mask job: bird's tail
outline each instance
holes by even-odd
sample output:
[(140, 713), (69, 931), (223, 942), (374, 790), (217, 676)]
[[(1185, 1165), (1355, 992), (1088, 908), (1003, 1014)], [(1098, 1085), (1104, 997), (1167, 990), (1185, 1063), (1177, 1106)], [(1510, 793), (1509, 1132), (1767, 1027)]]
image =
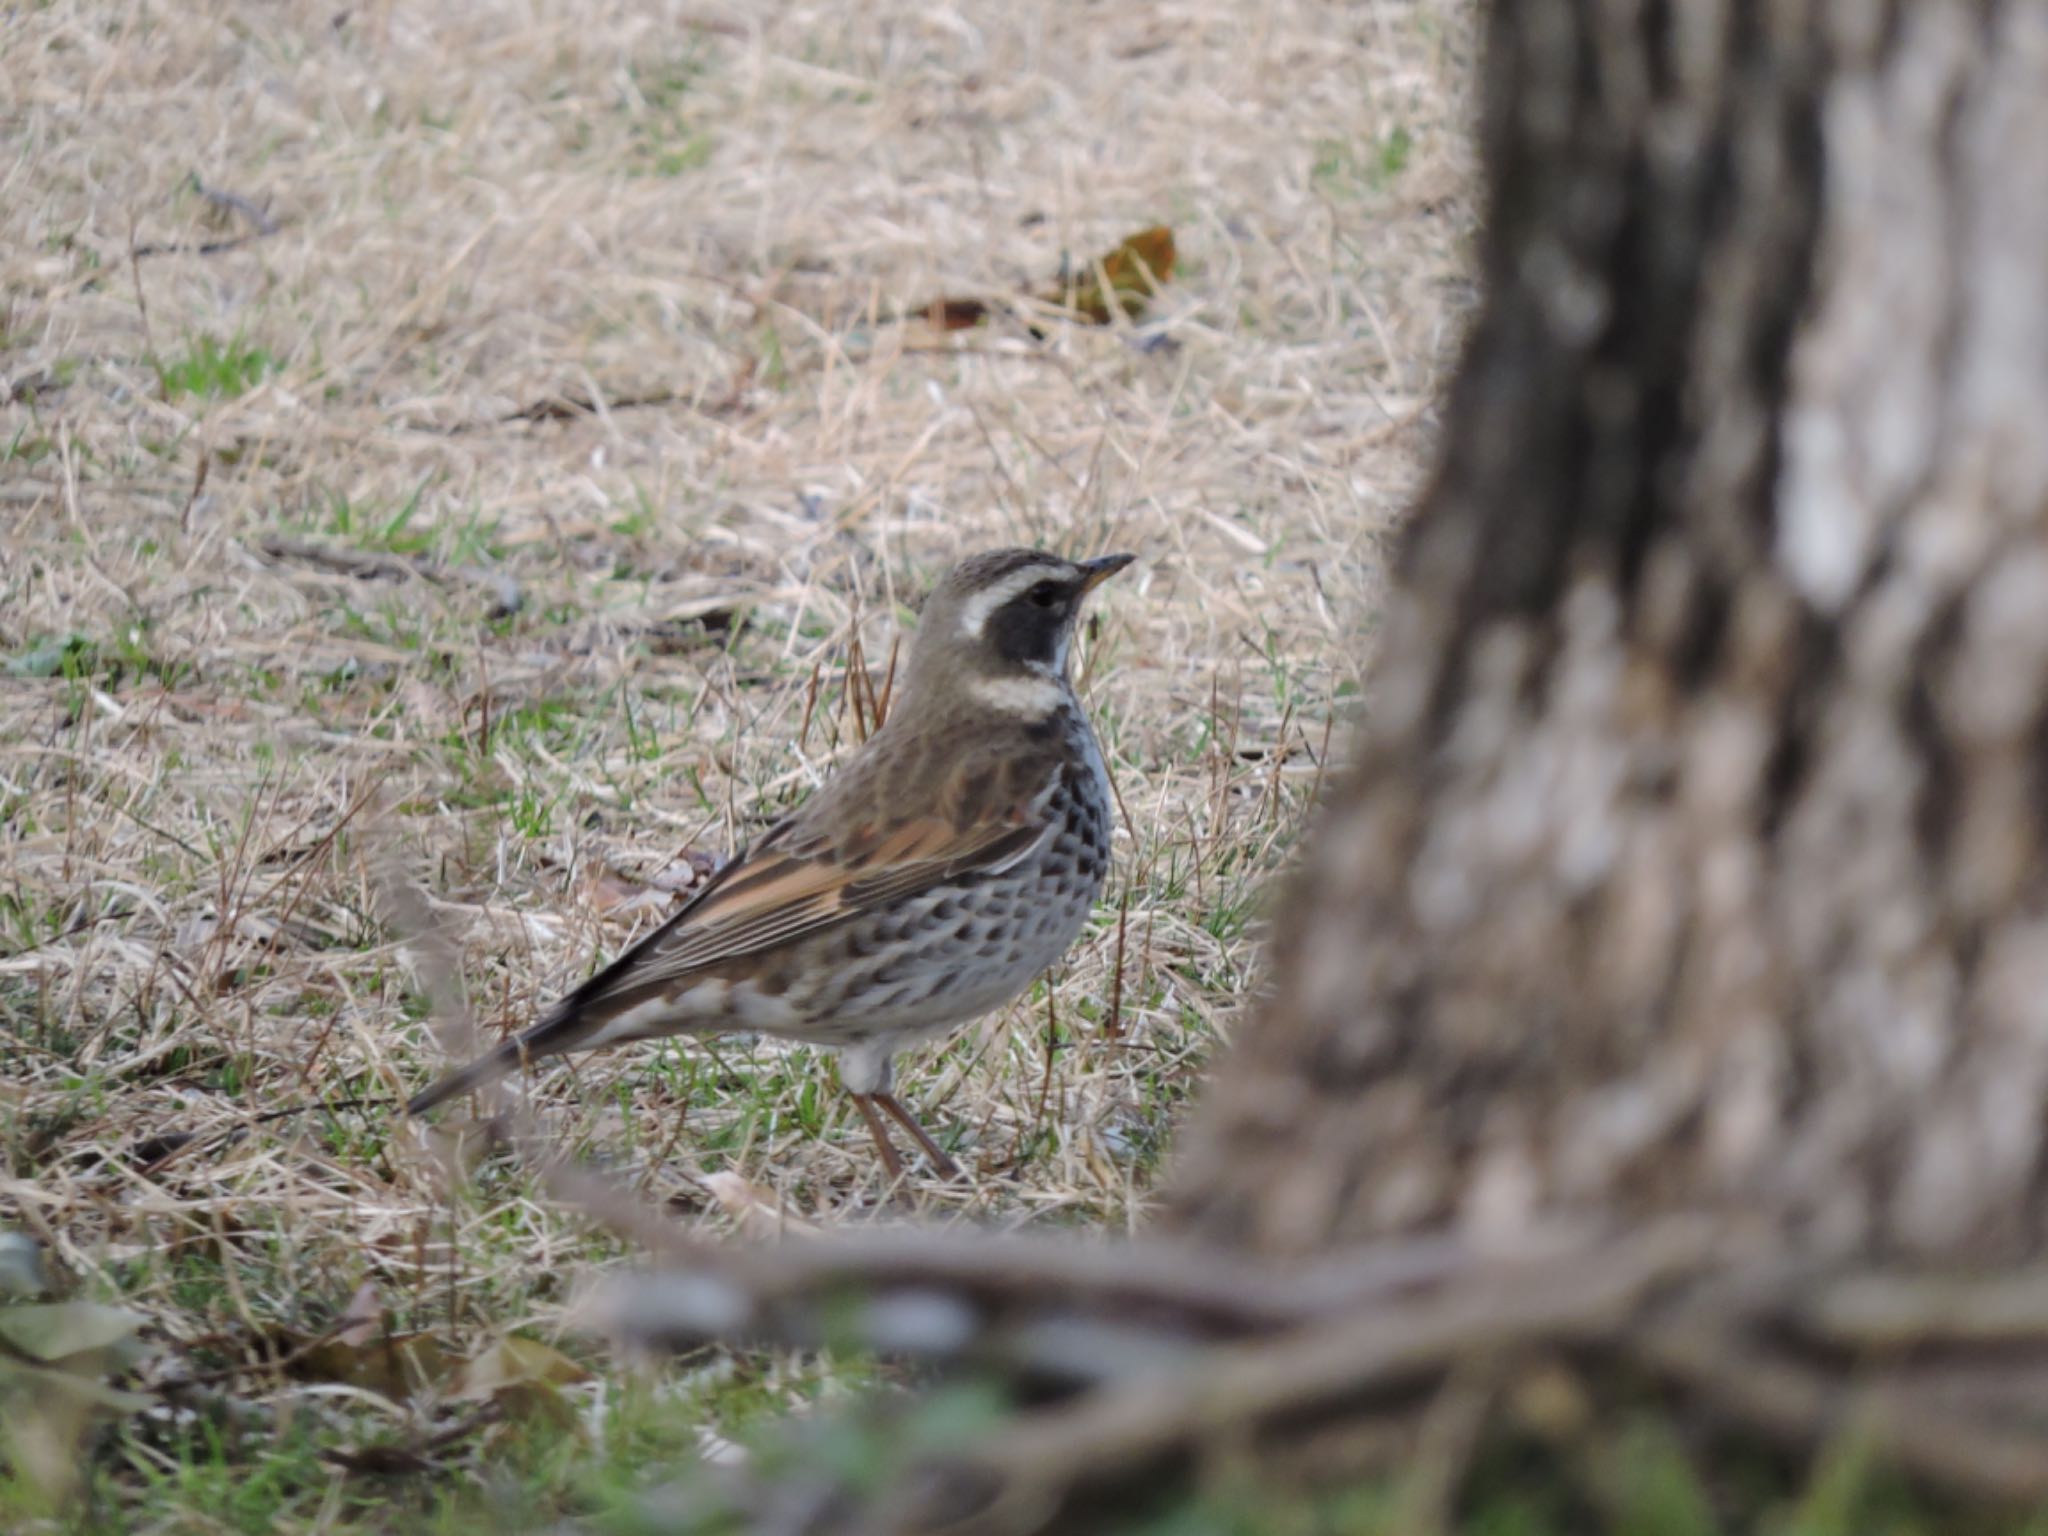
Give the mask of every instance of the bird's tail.
[(445, 1074), (406, 1103), (406, 1114), (413, 1116), (421, 1115), (444, 1102), (493, 1081), (514, 1071), (530, 1052), (527, 1042), (518, 1037), (503, 1042), (475, 1061)]
[(473, 1062), (445, 1074), (407, 1102), (406, 1113), (417, 1116), (451, 1099), (516, 1071), (524, 1062), (537, 1060), (594, 1043), (605, 1043), (602, 1030), (603, 1018), (587, 1002), (592, 983), (588, 982), (557, 1003), (540, 1021), (517, 1036), (506, 1039)]

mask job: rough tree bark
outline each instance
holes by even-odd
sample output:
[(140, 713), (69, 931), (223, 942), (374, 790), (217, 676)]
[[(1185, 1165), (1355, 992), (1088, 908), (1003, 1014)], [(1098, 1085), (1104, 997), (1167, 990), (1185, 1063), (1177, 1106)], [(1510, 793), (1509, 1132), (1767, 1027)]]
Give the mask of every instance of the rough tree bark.
[(1242, 1033), (1183, 1138), (1164, 1225), (1226, 1248), (1277, 1257), (1444, 1225), (1491, 1236), (1558, 1213), (1744, 1209), (1821, 1253), (2005, 1260), (2042, 1254), (2048, 1061), (2048, 867), (2042, 860), (2048, 757), (2048, 5), (2036, 0), (1526, 0), (1491, 15), (1482, 146), (1491, 203), (1481, 251), (1487, 298), (1448, 404), (1441, 471), (1414, 518), (1356, 767), (1334, 792), (1278, 930), (1275, 1002)]

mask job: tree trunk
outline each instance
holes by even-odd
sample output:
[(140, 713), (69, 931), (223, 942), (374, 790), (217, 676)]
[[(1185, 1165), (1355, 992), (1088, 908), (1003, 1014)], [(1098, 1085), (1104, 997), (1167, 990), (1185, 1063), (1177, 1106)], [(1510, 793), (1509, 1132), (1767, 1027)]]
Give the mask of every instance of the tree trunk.
[[(1496, 1387), (1536, 1361), (1643, 1371), (1772, 1438), (1810, 1449), (1839, 1431), (1854, 1376), (1857, 1432), (1889, 1463), (1975, 1493), (2037, 1506), (2048, 1497), (2042, 1298), (2037, 1281), (1917, 1275), (1925, 1260), (2012, 1264), (2043, 1259), (2048, 1050), (2048, 460), (2048, 0), (1523, 0), (1493, 8), (1484, 88), (1485, 302), (1448, 404), (1441, 470), (1412, 521), (1367, 723), (1280, 912), (1270, 1000), (1223, 1056), (1182, 1140), (1154, 1235), (1119, 1255), (947, 1235), (711, 1256), (637, 1301), (644, 1333), (693, 1341), (741, 1316), (803, 1338), (801, 1307), (867, 1290), (872, 1347), (965, 1357), (1031, 1384), (1022, 1408), (860, 1529), (960, 1529), (991, 1508), (1024, 1531), (1103, 1504), (1101, 1489), (1156, 1485), (1226, 1446), (1312, 1469), (1318, 1455), (1451, 1468), (1461, 1455), (1402, 1435), (1475, 1436)], [(1401, 1414), (1436, 1391), (1421, 1429)]]
[(1163, 1224), (1224, 1247), (1280, 1258), (1367, 1237), (1449, 1226), (1491, 1237), (1545, 1216), (1700, 1208), (1755, 1212), (1820, 1254), (2014, 1258), (2041, 1255), (2048, 1062), (2048, 867), (2042, 862), (2048, 671), (2048, 4), (2041, 0), (1525, 0), (1492, 14), (1481, 143), (1492, 201), (1480, 258), (1488, 297), (1448, 405), (1441, 470), (1412, 523), (1355, 768), (1331, 794), (1275, 936), (1276, 999), (1240, 1034), (1183, 1137)]

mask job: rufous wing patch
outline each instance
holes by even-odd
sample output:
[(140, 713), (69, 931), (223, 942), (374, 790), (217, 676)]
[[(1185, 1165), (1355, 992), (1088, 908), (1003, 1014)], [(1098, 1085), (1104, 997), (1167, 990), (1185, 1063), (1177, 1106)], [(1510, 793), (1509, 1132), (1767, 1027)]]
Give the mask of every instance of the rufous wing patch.
[(744, 862), (648, 945), (618, 979), (618, 987), (639, 989), (683, 978), (700, 969), (785, 944), (861, 912), (988, 869), (1006, 869), (1041, 840), (1046, 829), (1032, 821), (1029, 806), (1017, 806), (1001, 818), (961, 828), (944, 816), (921, 816), (884, 829), (863, 826), (839, 844), (812, 854), (820, 839), (782, 847)]

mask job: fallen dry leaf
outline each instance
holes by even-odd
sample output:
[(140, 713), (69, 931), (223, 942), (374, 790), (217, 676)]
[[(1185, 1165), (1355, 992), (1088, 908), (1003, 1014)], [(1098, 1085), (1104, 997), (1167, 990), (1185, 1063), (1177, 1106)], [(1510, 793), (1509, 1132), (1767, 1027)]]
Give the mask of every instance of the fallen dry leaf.
[[(1170, 227), (1160, 225), (1138, 231), (1055, 287), (1033, 296), (1091, 324), (1108, 325), (1113, 309), (1134, 320), (1142, 313), (1148, 300), (1172, 275), (1176, 258), (1175, 239)], [(919, 307), (921, 315), (935, 330), (950, 331), (972, 328), (988, 315), (991, 305), (979, 298), (939, 297)]]
[(1162, 224), (1134, 233), (1095, 262), (1077, 272), (1065, 286), (1045, 297), (1097, 325), (1109, 324), (1113, 307), (1130, 319), (1142, 314), (1147, 301), (1172, 276), (1176, 255), (1174, 236), (1170, 228)]
[(510, 1335), (493, 1343), (464, 1367), (451, 1396), (458, 1400), (481, 1400), (494, 1397), (510, 1388), (529, 1384), (568, 1385), (591, 1380), (590, 1371), (551, 1346), (539, 1341)]
[(330, 1333), (320, 1338), (283, 1338), (273, 1341), (284, 1357), (284, 1368), (295, 1379), (338, 1383), (361, 1388), (401, 1402), (446, 1377), (453, 1363), (444, 1345), (425, 1332), (393, 1333), (376, 1284), (366, 1280), (357, 1287)]
[(591, 1380), (591, 1372), (548, 1344), (511, 1335), (495, 1342), (465, 1366), (451, 1396), (458, 1401), (484, 1401), (494, 1404), (509, 1418), (543, 1418), (567, 1428), (577, 1424), (575, 1412), (558, 1388)]
[(444, 1343), (423, 1332), (375, 1336), (358, 1345), (331, 1338), (304, 1346), (286, 1369), (295, 1379), (344, 1384), (373, 1392), (396, 1402), (404, 1402), (447, 1376), (452, 1362)]
[(925, 319), (936, 329), (944, 331), (967, 329), (977, 324), (987, 315), (988, 306), (984, 301), (972, 299), (940, 298), (930, 301), (924, 308)]
[(669, 902), (667, 894), (607, 869), (601, 869), (591, 883), (586, 897), (593, 910), (602, 915), (629, 915), (644, 908), (664, 906)]

